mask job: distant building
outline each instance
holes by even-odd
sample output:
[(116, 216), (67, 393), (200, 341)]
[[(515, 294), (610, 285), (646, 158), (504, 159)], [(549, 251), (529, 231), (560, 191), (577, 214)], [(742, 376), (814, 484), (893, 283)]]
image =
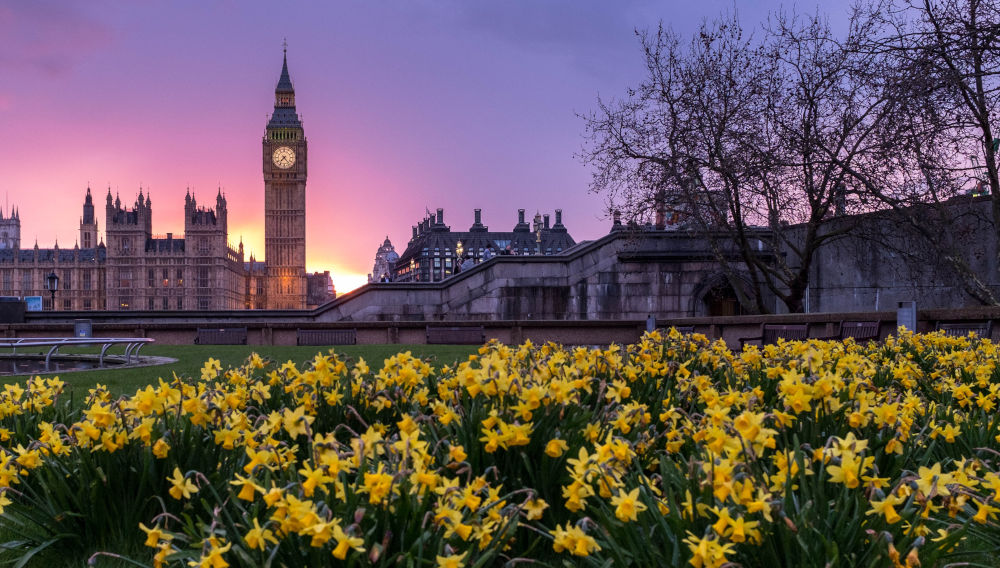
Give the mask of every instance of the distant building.
[(109, 189), (106, 206), (107, 286), (107, 310), (181, 310), (186, 309), (209, 310), (241, 309), (245, 307), (243, 254), (242, 247), (234, 248), (228, 244), (226, 200), (219, 189), (214, 209), (200, 207), (189, 191), (185, 198), (185, 234), (179, 238), (170, 233), (161, 236), (153, 234), (151, 198), (140, 190), (138, 198), (131, 208), (123, 207), (119, 198), (113, 200)]
[(368, 276), (368, 282), (386, 282), (391, 281), (394, 277), (394, 267), (400, 256), (396, 252), (387, 235), (385, 240), (376, 253), (373, 270)]
[(331, 276), (329, 271), (311, 273), (306, 275), (307, 287), (307, 308), (311, 309), (330, 301), (334, 299), (336, 295)]
[(576, 244), (562, 222), (562, 209), (555, 210), (555, 222), (550, 225), (550, 216), (537, 214), (530, 226), (525, 220), (525, 209), (518, 209), (518, 222), (510, 232), (491, 232), (482, 222), (481, 209), (474, 209), (474, 222), (466, 232), (452, 231), (450, 227), (444, 224), (444, 212), (440, 207), (434, 216), (428, 215), (412, 228), (412, 235), (406, 249), (395, 263), (393, 280), (401, 282), (433, 282), (442, 280), (454, 274), (456, 264), (460, 265), (463, 258), (468, 257), (474, 264), (484, 261), (495, 255), (557, 255)]
[[(39, 248), (37, 244), (31, 249), (20, 249), (20, 218), (16, 208), (12, 209), (8, 217), (0, 218), (0, 296), (42, 296), (44, 309), (77, 310), (104, 310), (106, 305), (106, 271), (107, 251), (103, 243), (98, 243), (96, 237), (96, 224), (92, 197), (88, 187), (80, 227), (81, 240), (86, 239), (90, 246), (82, 249), (78, 242), (71, 248), (60, 248), (57, 242), (53, 248)], [(53, 307), (51, 294), (47, 287), (47, 277), (54, 273), (58, 278), (58, 290)]]
[(244, 264), (245, 276), (245, 305), (246, 309), (266, 309), (268, 305), (267, 300), (267, 267), (265, 262), (256, 260), (252, 254), (249, 260)]
[[(5, 216), (0, 209), (0, 295), (21, 296), (43, 296), (45, 309), (74, 310), (214, 310), (251, 309), (305, 309), (308, 302), (322, 303), (333, 296), (332, 282), (328, 272), (310, 275), (308, 285), (305, 270), (305, 227), (306, 139), (295, 104), (295, 94), (285, 56), (274, 94), (274, 112), (269, 116), (262, 141), (265, 221), (265, 261), (245, 260), (243, 242), (233, 247), (228, 241), (227, 202), (220, 188), (213, 208), (200, 207), (189, 191), (185, 198), (184, 235), (154, 235), (152, 225), (152, 200), (141, 188), (131, 207), (107, 190), (105, 242), (98, 242), (98, 225), (91, 191), (88, 186), (80, 222), (80, 239), (72, 249), (39, 249), (21, 249), (20, 218), (16, 207)], [(55, 307), (45, 286), (46, 276), (54, 272), (59, 278)]]
[(0, 210), (0, 249), (15, 249), (20, 248), (20, 222), (19, 215), (16, 209), (12, 208), (9, 212), (7, 217), (4, 216), (2, 210)]

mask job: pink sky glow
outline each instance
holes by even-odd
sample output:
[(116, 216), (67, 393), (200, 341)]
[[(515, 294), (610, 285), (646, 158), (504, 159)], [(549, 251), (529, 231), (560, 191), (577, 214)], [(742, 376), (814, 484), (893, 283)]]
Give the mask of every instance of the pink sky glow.
[[(93, 188), (102, 232), (107, 188), (131, 205), (141, 187), (152, 196), (154, 233), (183, 233), (183, 201), (188, 187), (202, 205), (213, 206), (218, 186), (228, 197), (230, 240), (263, 257), (263, 195), (261, 139), (281, 66), (281, 43), (287, 37), (289, 67), (309, 146), (307, 197), (307, 270), (332, 272), (338, 294), (359, 286), (372, 268), (374, 253), (387, 235), (400, 253), (425, 209), (445, 208), (445, 221), (458, 231), (471, 226), (474, 207), (483, 209), (483, 222), (495, 230), (511, 230), (519, 208), (547, 213), (561, 207), (567, 227), (578, 241), (598, 238), (609, 229), (603, 198), (589, 193), (590, 172), (575, 156), (582, 144), (583, 121), (576, 115), (595, 109), (597, 97), (618, 97), (643, 77), (642, 58), (633, 30), (654, 27), (660, 19), (683, 31), (733, 5), (730, 1), (707, 0), (683, 9), (680, 2), (561, 0), (549, 2), (469, 2), (454, 0), (391, 2), (221, 2), (0, 1), (0, 162), (3, 214), (16, 205), (22, 221), (22, 247), (74, 246), (86, 186)], [(740, 17), (756, 23), (778, 5), (773, 2), (739, 2)]]

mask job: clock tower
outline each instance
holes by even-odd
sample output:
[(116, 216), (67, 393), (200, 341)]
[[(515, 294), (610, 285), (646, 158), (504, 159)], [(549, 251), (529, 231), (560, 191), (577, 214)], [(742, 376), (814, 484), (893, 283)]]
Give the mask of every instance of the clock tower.
[(305, 270), (305, 198), (307, 167), (307, 145), (299, 115), (296, 111), (294, 90), (287, 67), (287, 50), (285, 50), (280, 78), (275, 89), (274, 110), (267, 123), (263, 143), (263, 169), (265, 200), (265, 262), (267, 270), (267, 296), (266, 305), (268, 309), (305, 309), (307, 292)]

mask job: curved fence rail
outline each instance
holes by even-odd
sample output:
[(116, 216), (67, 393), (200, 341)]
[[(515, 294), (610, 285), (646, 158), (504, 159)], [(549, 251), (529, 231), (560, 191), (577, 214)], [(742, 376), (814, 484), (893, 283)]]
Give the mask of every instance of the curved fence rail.
[(105, 355), (108, 349), (114, 345), (125, 345), (125, 354), (126, 364), (130, 364), (133, 356), (138, 359), (139, 350), (146, 344), (156, 341), (152, 338), (97, 338), (93, 337), (85, 338), (40, 338), (0, 338), (0, 348), (12, 348), (15, 354), (18, 348), (33, 347), (49, 347), (45, 360), (45, 365), (48, 366), (53, 355), (63, 346), (79, 346), (102, 345), (99, 357), (99, 367), (103, 368)]

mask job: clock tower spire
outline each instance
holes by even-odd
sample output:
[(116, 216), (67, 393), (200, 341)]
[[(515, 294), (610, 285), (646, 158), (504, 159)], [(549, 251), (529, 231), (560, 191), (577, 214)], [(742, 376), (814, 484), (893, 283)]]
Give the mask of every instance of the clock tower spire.
[(294, 89), (288, 69), (287, 56), (287, 45), (284, 46), (282, 70), (275, 90), (274, 109), (267, 122), (263, 142), (263, 170), (265, 198), (265, 261), (268, 276), (267, 303), (268, 309), (304, 309), (306, 305), (305, 250), (305, 202), (307, 145), (301, 120), (296, 110)]

